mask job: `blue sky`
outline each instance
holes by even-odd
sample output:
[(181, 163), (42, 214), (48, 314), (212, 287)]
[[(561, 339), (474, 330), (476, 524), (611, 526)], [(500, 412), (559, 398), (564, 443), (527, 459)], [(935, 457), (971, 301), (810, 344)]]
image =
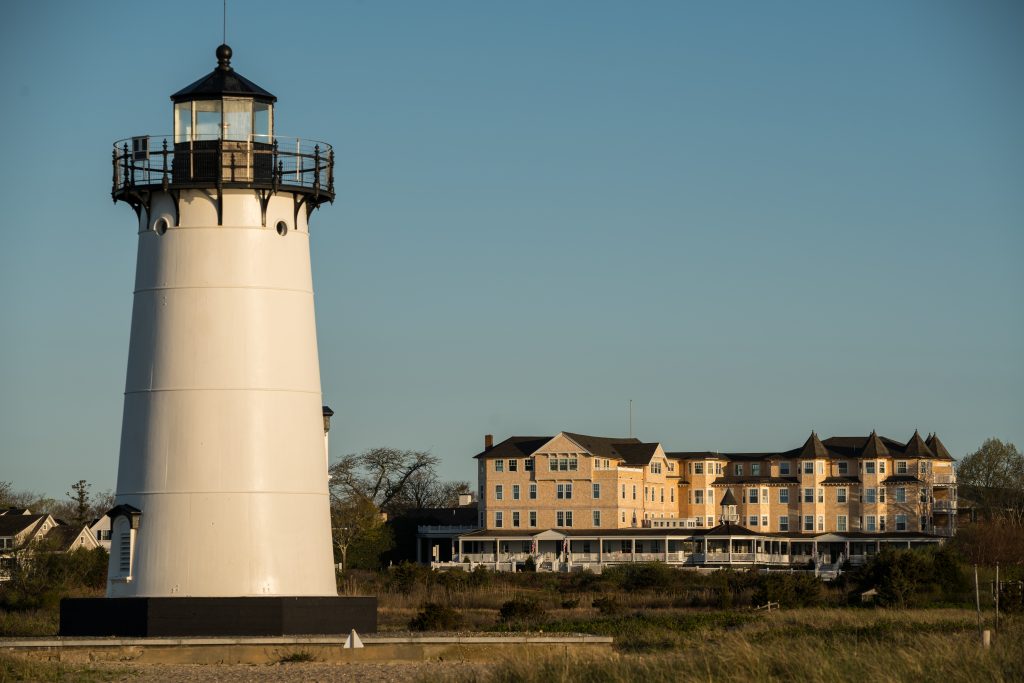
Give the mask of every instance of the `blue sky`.
[[(277, 132), (330, 141), (338, 152), (337, 200), (313, 218), (313, 253), (323, 394), (336, 413), (331, 447), (335, 455), (379, 445), (430, 450), (442, 458), (444, 477), (470, 480), (483, 435), (552, 434), (562, 429), (606, 435), (626, 434), (628, 399), (634, 399), (634, 432), (671, 450), (770, 450), (797, 447), (813, 427), (823, 435), (879, 432), (904, 441), (915, 429), (936, 430), (957, 457), (994, 435), (1024, 445), (1024, 25), (1024, 5), (1017, 2), (231, 2), (228, 31), (235, 69), (278, 96)], [(211, 70), (221, 37), (220, 2), (173, 3), (7, 3), (0, 12), (0, 110), (5, 134), (0, 193), (4, 209), (0, 283), (0, 480), (59, 496), (79, 477), (111, 489), (115, 480), (135, 256), (134, 214), (109, 200), (110, 142), (130, 135), (170, 131), (170, 94)]]

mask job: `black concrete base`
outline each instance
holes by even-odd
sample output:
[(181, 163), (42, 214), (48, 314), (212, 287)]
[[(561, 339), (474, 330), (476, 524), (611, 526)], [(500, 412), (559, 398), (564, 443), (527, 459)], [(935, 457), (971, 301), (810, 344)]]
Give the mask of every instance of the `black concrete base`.
[(65, 636), (110, 636), (133, 637), (174, 636), (261, 636), (284, 635), (345, 635), (353, 629), (360, 633), (374, 633), (377, 629), (377, 599), (373, 597), (234, 597), (230, 598), (156, 597), (152, 598), (66, 598), (61, 601), (60, 618), (60, 635)]

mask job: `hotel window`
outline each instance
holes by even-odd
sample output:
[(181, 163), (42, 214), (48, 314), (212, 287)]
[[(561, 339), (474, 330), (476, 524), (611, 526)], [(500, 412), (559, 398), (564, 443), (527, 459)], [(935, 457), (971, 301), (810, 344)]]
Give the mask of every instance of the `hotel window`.
[(537, 527), (537, 511), (529, 511), (529, 527)]
[(878, 487), (878, 503), (885, 503), (885, 497), (886, 491), (885, 487)]
[(709, 505), (714, 503), (714, 493), (713, 489), (708, 488), (710, 489), (707, 489), (706, 497), (706, 501)]
[(760, 471), (761, 467), (760, 463), (751, 463), (751, 476), (760, 476)]
[(837, 503), (847, 503), (847, 488), (836, 488), (836, 497)]
[(907, 531), (907, 516), (903, 514), (898, 514), (895, 518), (895, 531)]
[(558, 463), (558, 467), (559, 471), (569, 471), (569, 460), (566, 458), (559, 458)]
[(714, 518), (713, 516), (707, 516), (706, 519), (706, 524), (709, 528), (713, 526)]
[(880, 515), (879, 518), (879, 531), (883, 531), (883, 533), (886, 529), (886, 516), (884, 515)]
[(531, 483), (529, 486), (529, 499), (537, 499), (537, 484)]
[(808, 515), (804, 516), (804, 520), (803, 531), (809, 531), (814, 532), (814, 520), (813, 516)]
[(693, 492), (694, 500), (694, 504), (701, 505), (704, 503), (704, 490), (694, 490)]
[(876, 503), (877, 494), (875, 488), (869, 488), (865, 490), (865, 502), (869, 504)]
[(622, 499), (626, 499), (626, 485), (622, 483), (621, 494)]
[(820, 475), (824, 474), (824, 461), (817, 461), (817, 473)]
[(516, 528), (520, 527), (520, 513), (517, 511), (512, 511), (511, 516), (512, 514), (512, 527)]
[(634, 483), (634, 485), (632, 485), (632, 499), (636, 501), (637, 495), (637, 487)]
[(534, 458), (526, 458), (524, 461), (524, 471), (528, 472), (533, 471), (534, 467)]
[(790, 473), (790, 465), (789, 461), (779, 462), (779, 476), (788, 476)]
[(927, 523), (927, 517), (925, 516), (921, 516), (919, 522), (920, 520), (920, 530), (923, 531), (926, 529)]
[(556, 499), (572, 499), (572, 484), (557, 484), (556, 489)]
[(674, 503), (675, 502), (674, 498), (674, 488), (670, 488), (670, 502)]
[(824, 490), (823, 488), (819, 488), (817, 489), (818, 493), (817, 502), (820, 503), (824, 503)]
[(508, 462), (508, 472), (514, 472), (518, 471), (518, 461), (515, 459), (510, 459)]
[(908, 465), (907, 461), (896, 461), (896, 475), (906, 475), (908, 471)]
[(674, 472), (675, 470), (674, 463), (670, 462), (667, 462), (667, 468), (669, 472)]
[(503, 485), (495, 485), (495, 499), (499, 501), (503, 499)]
[(501, 528), (503, 525), (503, 511), (496, 511), (494, 514), (494, 524), (495, 528)]
[(704, 463), (700, 462), (696, 462), (698, 463), (693, 463), (693, 474), (704, 474)]
[(650, 472), (653, 474), (660, 474), (662, 471), (661, 461), (653, 461), (650, 465)]
[(553, 456), (549, 456), (548, 460), (549, 464), (549, 471), (558, 471), (558, 459)]
[(769, 520), (768, 516), (764, 515), (763, 515), (761, 519), (761, 525), (766, 528), (769, 526)]
[(824, 516), (820, 515), (818, 517), (818, 527), (817, 529), (819, 532), (824, 531)]
[(847, 532), (847, 515), (838, 515), (837, 517), (836, 530), (839, 532)]
[(593, 510), (592, 515), (593, 527), (601, 527), (601, 514), (600, 510)]
[(504, 460), (500, 459), (496, 459), (498, 460), (495, 460), (495, 472), (503, 472), (504, 470)]
[(928, 494), (926, 488), (923, 487), (919, 489), (920, 493), (920, 503), (928, 503)]
[(723, 473), (723, 467), (721, 463), (715, 463), (715, 474), (720, 475)]
[(560, 521), (558, 525), (560, 526), (571, 527), (573, 526), (573, 513), (570, 509), (569, 511), (561, 511), (557, 514), (564, 515), (564, 524)]
[(512, 500), (520, 500), (520, 485), (514, 484), (512, 487)]
[(925, 461), (921, 461), (919, 464), (919, 473), (924, 476), (927, 472), (928, 467), (928, 463)]
[(789, 528), (789, 520), (788, 516), (783, 516), (778, 519), (779, 525), (779, 531), (784, 532), (788, 532)]
[(748, 502), (754, 504), (758, 503), (758, 488), (751, 488), (748, 492)]
[(848, 462), (844, 461), (840, 461), (838, 464), (838, 474), (844, 476), (848, 475), (849, 471), (849, 466)]
[(876, 516), (872, 515), (868, 515), (866, 518), (866, 531), (873, 532), (877, 530), (876, 521)]
[(623, 512), (621, 512), (621, 522), (624, 523), (626, 522), (626, 514), (623, 510)]
[(784, 504), (789, 504), (789, 490), (786, 488), (779, 488), (779, 503)]
[(737, 476), (742, 476), (744, 472), (743, 463), (734, 464), (734, 474)]
[(569, 461), (569, 471), (578, 471), (578, 458), (570, 458)]
[(867, 461), (864, 463), (865, 473), (870, 474), (875, 474), (875, 461)]
[(884, 461), (879, 461), (878, 464), (878, 472), (882, 474), (886, 473), (886, 462)]
[(601, 489), (599, 483), (593, 483), (592, 486), (592, 497), (595, 499), (599, 499), (601, 495)]
[(661, 487), (659, 492), (660, 500), (659, 502), (664, 503), (664, 487)]
[(814, 503), (814, 488), (804, 488), (803, 503)]
[(814, 461), (805, 461), (801, 464), (803, 465), (802, 470), (804, 474), (814, 474)]
[(749, 526), (754, 527), (754, 526), (758, 526), (758, 516), (756, 515), (750, 515), (749, 518)]

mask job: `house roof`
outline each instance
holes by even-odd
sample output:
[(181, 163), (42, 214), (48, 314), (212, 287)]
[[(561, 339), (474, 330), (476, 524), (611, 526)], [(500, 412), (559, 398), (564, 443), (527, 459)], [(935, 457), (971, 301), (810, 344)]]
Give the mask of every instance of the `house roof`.
[(953, 458), (950, 453), (944, 445), (938, 438), (937, 434), (933, 433), (927, 438), (925, 442), (938, 459), (953, 460)]
[(887, 457), (890, 455), (889, 451), (878, 436), (874, 429), (869, 436), (865, 444), (862, 449), (862, 456), (866, 458), (872, 458)]
[(904, 453), (907, 457), (914, 458), (935, 458), (934, 454), (921, 437), (917, 429), (915, 431), (911, 438), (907, 443)]
[(7, 515), (32, 515), (31, 511), (27, 508), (21, 508), (12, 506), (0, 511), (0, 516)]
[[(52, 544), (54, 550), (65, 551), (72, 549), (76, 540), (87, 527), (68, 525), (56, 525), (48, 531), (45, 537), (48, 544)], [(86, 534), (91, 539), (91, 534)], [(96, 544), (90, 544), (93, 548)]]
[(688, 452), (680, 452), (666, 452), (666, 457), (679, 460), (703, 460), (724, 459), (727, 457), (721, 453), (708, 451)]
[(0, 516), (0, 536), (15, 536), (23, 532), (48, 516), (45, 514), (9, 514)]
[(858, 484), (860, 483), (858, 478), (853, 476), (830, 476), (821, 481), (822, 485), (841, 485)]
[(712, 483), (712, 486), (727, 486), (737, 484), (755, 484), (778, 485), (786, 485), (800, 483), (796, 477), (745, 476), (741, 476), (729, 475), (716, 478)]
[(911, 483), (924, 483), (918, 477), (911, 475), (891, 475), (881, 482), (882, 484)]
[(658, 443), (639, 443), (635, 444), (627, 443), (614, 445), (614, 449), (625, 462), (626, 464), (636, 466), (647, 466), (651, 461), (658, 447)]
[(473, 456), (475, 458), (485, 457), (508, 458), (529, 457), (541, 447), (555, 437), (552, 436), (513, 436)]
[(810, 435), (800, 450), (799, 454), (801, 458), (810, 459), (821, 458), (825, 458), (829, 457), (829, 452), (825, 446), (813, 430)]
[(732, 493), (731, 489), (727, 489), (725, 493), (719, 503), (720, 506), (736, 506), (737, 502), (735, 497)]
[(622, 459), (626, 460), (625, 456), (619, 451), (618, 447), (634, 445), (652, 445), (642, 443), (639, 439), (630, 437), (625, 438), (605, 437), (600, 437), (567, 432), (562, 432), (562, 434), (578, 444), (592, 454), (601, 457)]

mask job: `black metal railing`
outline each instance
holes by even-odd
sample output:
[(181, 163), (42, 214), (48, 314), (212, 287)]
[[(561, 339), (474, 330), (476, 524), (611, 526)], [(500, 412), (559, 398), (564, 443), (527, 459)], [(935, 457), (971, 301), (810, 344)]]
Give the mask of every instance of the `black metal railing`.
[(310, 196), (317, 205), (334, 199), (334, 151), (327, 143), (296, 138), (252, 136), (242, 139), (215, 137), (174, 142), (172, 136), (142, 136), (115, 141), (112, 155), (113, 177), (112, 197), (116, 200), (144, 190), (196, 188), (251, 188), (302, 193)]

